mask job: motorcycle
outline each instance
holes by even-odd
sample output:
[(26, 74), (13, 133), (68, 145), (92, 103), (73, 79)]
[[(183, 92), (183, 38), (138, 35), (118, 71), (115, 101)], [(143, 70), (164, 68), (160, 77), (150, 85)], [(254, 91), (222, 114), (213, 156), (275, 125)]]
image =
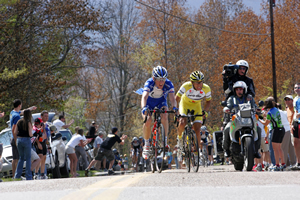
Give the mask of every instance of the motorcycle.
[[(254, 164), (255, 152), (255, 143), (258, 144), (257, 123), (258, 117), (255, 113), (255, 110), (251, 106), (250, 102), (242, 104), (238, 104), (238, 109), (234, 108), (232, 114), (234, 114), (231, 119), (231, 124), (229, 134), (231, 142), (230, 149), (232, 156), (232, 161), (236, 170), (242, 171), (244, 166), (247, 171), (251, 171)], [(225, 107), (223, 110), (228, 113), (229, 108)]]

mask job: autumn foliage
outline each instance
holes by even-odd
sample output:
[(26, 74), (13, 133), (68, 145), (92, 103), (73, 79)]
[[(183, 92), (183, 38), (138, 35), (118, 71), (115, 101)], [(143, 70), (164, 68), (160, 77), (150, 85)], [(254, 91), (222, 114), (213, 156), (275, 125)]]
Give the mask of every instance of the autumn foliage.
[[(87, 126), (93, 120), (100, 124), (101, 130), (109, 132), (111, 127), (116, 126), (120, 127), (120, 133), (126, 133), (130, 138), (142, 135), (142, 121), (140, 113), (140, 97), (133, 92), (143, 86), (154, 66), (161, 65), (167, 68), (170, 80), (174, 83), (176, 93), (183, 82), (188, 81), (189, 74), (197, 69), (205, 74), (205, 81), (212, 89), (212, 101), (207, 122), (210, 131), (219, 129), (222, 119), (222, 108), (220, 103), (224, 98), (221, 73), (224, 65), (230, 62), (235, 63), (241, 59), (248, 61), (250, 68), (247, 75), (253, 78), (256, 92), (255, 101), (261, 100), (272, 94), (272, 72), (269, 3), (262, 3), (260, 16), (248, 8), (239, 0), (206, 0), (200, 8), (192, 9), (187, 6), (184, 0), (174, 0), (106, 1), (92, 4), (86, 1), (61, 0), (35, 2), (25, 1), (3, 4), (0, 19), (0, 68), (1, 82), (0, 91), (2, 108), (8, 110), (8, 104), (16, 97), (23, 99), (28, 104), (37, 104), (41, 107), (56, 108), (57, 112), (63, 111), (64, 102), (74, 96), (81, 96), (85, 101), (84, 107)], [(299, 80), (300, 5), (297, 0), (276, 1), (274, 15), (277, 91), (279, 103), (283, 103), (283, 96), (293, 93), (293, 84)], [(176, 127), (170, 122), (170, 143), (175, 144)]]

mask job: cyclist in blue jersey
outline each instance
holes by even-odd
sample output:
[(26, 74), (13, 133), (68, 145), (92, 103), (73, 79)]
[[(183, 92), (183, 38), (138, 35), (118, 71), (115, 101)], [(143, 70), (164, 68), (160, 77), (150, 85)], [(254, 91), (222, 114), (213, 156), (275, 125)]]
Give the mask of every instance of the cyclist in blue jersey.
[[(174, 111), (178, 110), (176, 106), (177, 104), (175, 98), (174, 87), (171, 81), (167, 79), (168, 74), (166, 69), (162, 66), (158, 66), (153, 69), (152, 74), (152, 78), (149, 78), (146, 82), (143, 89), (142, 97), (141, 101), (142, 113), (144, 120), (147, 115), (147, 109), (153, 109), (156, 107), (160, 109), (163, 108), (168, 109), (167, 100), (168, 94)], [(151, 125), (152, 121), (151, 117), (148, 117), (147, 122), (143, 125), (143, 129), (145, 142), (143, 149), (143, 158), (148, 160), (150, 145), (149, 140), (151, 132)], [(163, 114), (161, 120), (163, 125), (165, 129), (166, 139), (168, 134), (168, 117), (167, 113)]]

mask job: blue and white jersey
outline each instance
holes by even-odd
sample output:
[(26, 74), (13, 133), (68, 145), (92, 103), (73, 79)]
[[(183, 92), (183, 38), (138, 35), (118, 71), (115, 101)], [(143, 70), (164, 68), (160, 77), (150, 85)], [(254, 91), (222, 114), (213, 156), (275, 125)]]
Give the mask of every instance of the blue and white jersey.
[(170, 93), (174, 93), (174, 87), (172, 83), (169, 79), (166, 79), (165, 83), (162, 89), (158, 89), (155, 85), (155, 81), (151, 78), (149, 78), (145, 83), (143, 90), (149, 92), (149, 96), (148, 98), (149, 100), (153, 99), (154, 100), (158, 100), (167, 99), (167, 95)]

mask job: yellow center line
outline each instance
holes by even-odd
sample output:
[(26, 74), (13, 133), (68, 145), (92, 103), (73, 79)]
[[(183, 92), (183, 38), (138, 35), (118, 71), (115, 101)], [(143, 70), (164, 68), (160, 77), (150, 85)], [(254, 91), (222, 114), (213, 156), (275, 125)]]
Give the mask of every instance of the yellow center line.
[(129, 177), (125, 180), (118, 182), (112, 186), (113, 187), (108, 188), (100, 194), (94, 197), (93, 200), (97, 200), (103, 198), (104, 196), (106, 200), (114, 200), (118, 199), (119, 196), (122, 191), (126, 188), (132, 184), (133, 184), (140, 181), (142, 179), (149, 175), (151, 173), (142, 173), (131, 177)]
[(88, 199), (92, 196), (96, 197), (92, 199), (99, 199), (105, 195), (105, 199), (117, 199), (120, 193), (129, 185), (139, 181), (148, 175), (148, 173), (143, 173), (134, 175), (117, 176), (113, 176), (107, 179), (104, 179), (81, 189), (63, 197), (61, 199), (67, 200), (82, 199)]

